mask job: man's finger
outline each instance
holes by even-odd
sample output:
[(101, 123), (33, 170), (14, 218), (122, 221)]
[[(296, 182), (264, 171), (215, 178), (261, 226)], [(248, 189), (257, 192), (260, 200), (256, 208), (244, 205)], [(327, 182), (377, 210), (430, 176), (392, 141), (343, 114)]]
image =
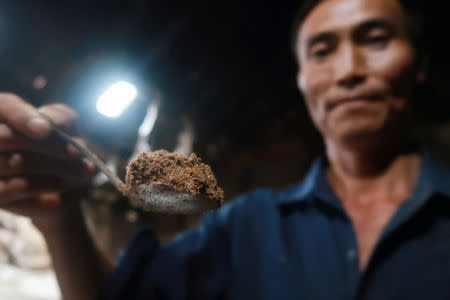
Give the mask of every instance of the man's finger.
[(0, 205), (21, 199), (30, 198), (43, 193), (50, 193), (61, 192), (65, 190), (69, 190), (83, 186), (87, 184), (84, 180), (77, 183), (65, 181), (61, 178), (56, 176), (19, 176), (17, 177), (8, 177), (10, 178), (0, 177)]
[(71, 180), (79, 180), (88, 178), (93, 175), (94, 169), (91, 165), (79, 159), (63, 159), (29, 152), (27, 153), (4, 153), (0, 154), (0, 176), (7, 176), (11, 177), (29, 175), (50, 175)]
[(76, 112), (65, 105), (61, 104), (53, 104), (40, 107), (38, 110), (52, 120), (54, 124), (70, 135), (76, 135), (75, 128), (75, 122), (79, 116)]
[[(13, 130), (5, 124), (0, 124), (0, 153), (5, 152), (33, 152), (61, 158), (77, 158), (81, 156), (80, 152), (72, 147), (64, 140), (56, 134), (51, 134), (47, 139), (33, 140)], [(79, 138), (73, 138), (81, 144), (85, 143)]]
[[(75, 158), (83, 156), (83, 155), (78, 148), (73, 145), (69, 143), (68, 142), (66, 149), (66, 150), (71, 157)], [(87, 143), (81, 138), (73, 138), (75, 142), (86, 148), (88, 148)]]
[(48, 136), (51, 130), (51, 127), (48, 121), (43, 118), (34, 107), (19, 97), (13, 94), (0, 93), (0, 123), (6, 123), (7, 125), (29, 137), (34, 138), (44, 138)]

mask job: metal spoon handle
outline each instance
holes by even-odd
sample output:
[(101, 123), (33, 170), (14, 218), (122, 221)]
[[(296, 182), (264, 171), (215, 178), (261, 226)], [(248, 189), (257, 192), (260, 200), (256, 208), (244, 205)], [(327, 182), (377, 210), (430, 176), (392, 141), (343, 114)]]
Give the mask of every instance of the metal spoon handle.
[(58, 135), (71, 144), (75, 147), (93, 163), (106, 175), (111, 182), (122, 194), (126, 195), (127, 191), (125, 183), (117, 177), (114, 173), (110, 171), (102, 161), (92, 152), (84, 146), (76, 141), (72, 137), (61, 130), (56, 125), (53, 120), (43, 113), (39, 111), (39, 114), (49, 122), (53, 129)]

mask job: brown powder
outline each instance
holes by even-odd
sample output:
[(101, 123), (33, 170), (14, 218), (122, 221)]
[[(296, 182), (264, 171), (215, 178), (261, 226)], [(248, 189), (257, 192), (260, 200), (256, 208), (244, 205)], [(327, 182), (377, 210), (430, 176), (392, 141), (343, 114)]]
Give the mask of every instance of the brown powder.
[(129, 163), (127, 167), (126, 180), (128, 188), (142, 184), (160, 183), (168, 185), (178, 192), (187, 192), (194, 196), (203, 196), (222, 205), (224, 197), (223, 191), (218, 185), (215, 177), (210, 167), (202, 162), (202, 160), (193, 153), (189, 158), (185, 156), (169, 152), (165, 150), (159, 150), (154, 152), (142, 153)]

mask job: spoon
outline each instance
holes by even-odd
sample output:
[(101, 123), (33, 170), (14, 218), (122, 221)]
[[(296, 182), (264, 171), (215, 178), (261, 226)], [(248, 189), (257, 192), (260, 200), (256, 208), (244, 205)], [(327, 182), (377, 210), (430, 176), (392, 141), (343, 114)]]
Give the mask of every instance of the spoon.
[(131, 204), (149, 211), (172, 214), (192, 214), (201, 213), (210, 210), (217, 209), (218, 205), (205, 197), (200, 196), (196, 197), (186, 192), (181, 192), (176, 191), (169, 185), (155, 183), (153, 184), (142, 184), (128, 188), (125, 183), (106, 167), (106, 165), (91, 151), (63, 131), (59, 129), (52, 119), (43, 113), (38, 111), (40, 115), (49, 122), (53, 130), (63, 139), (71, 144), (76, 148), (106, 175), (116, 189), (129, 199)]

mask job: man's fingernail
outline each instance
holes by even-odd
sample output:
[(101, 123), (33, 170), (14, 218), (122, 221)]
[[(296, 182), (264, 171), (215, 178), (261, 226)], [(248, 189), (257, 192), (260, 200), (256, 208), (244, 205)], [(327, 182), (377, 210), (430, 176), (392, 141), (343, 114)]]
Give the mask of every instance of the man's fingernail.
[(28, 122), (27, 126), (32, 132), (34, 134), (38, 137), (47, 137), (51, 129), (51, 127), (48, 121), (40, 117), (34, 117)]
[(82, 154), (81, 153), (76, 147), (71, 144), (68, 144), (67, 149), (68, 154), (74, 157), (78, 157)]
[(6, 139), (11, 138), (13, 137), (13, 133), (11, 129), (6, 125), (4, 124), (0, 124), (0, 139)]
[(8, 186), (8, 190), (16, 191), (23, 190), (27, 189), (29, 186), (29, 182), (23, 178), (13, 178), (9, 180), (7, 184)]
[(21, 154), (17, 153), (15, 153), (11, 155), (7, 163), (10, 168), (18, 168), (23, 164), (24, 160)]
[(85, 158), (83, 158), (83, 162), (88, 171), (92, 173), (93, 172), (95, 171), (95, 166), (92, 162)]

